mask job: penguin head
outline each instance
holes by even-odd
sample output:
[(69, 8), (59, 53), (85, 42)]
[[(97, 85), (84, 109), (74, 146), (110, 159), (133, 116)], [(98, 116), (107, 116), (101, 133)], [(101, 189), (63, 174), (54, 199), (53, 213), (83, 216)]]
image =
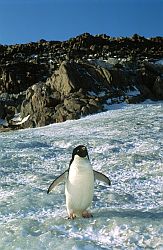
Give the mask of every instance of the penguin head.
[(86, 147), (84, 145), (80, 145), (78, 146), (73, 150), (72, 157), (74, 157), (76, 155), (81, 156), (79, 157), (86, 158), (84, 157), (88, 156), (88, 152)]
[(76, 155), (77, 156), (82, 158), (86, 158), (89, 159), (87, 148), (83, 145), (80, 145), (75, 148), (74, 149), (72, 154), (72, 158), (70, 162), (70, 166), (73, 161)]

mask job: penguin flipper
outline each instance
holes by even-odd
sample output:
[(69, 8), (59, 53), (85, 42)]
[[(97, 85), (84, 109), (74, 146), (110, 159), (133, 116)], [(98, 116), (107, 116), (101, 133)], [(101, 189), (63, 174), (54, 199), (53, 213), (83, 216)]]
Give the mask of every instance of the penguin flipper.
[(93, 170), (95, 179), (99, 180), (100, 181), (104, 182), (108, 185), (111, 185), (111, 182), (109, 178), (105, 175), (97, 171)]
[(66, 171), (54, 180), (49, 187), (47, 191), (47, 194), (54, 188), (58, 185), (64, 182), (66, 179), (68, 175), (68, 170), (66, 170)]

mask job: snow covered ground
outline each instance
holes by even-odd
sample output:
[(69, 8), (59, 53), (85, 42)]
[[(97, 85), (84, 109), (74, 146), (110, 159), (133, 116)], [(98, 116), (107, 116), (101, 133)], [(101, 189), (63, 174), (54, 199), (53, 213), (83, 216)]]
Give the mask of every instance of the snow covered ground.
[[(163, 167), (163, 102), (150, 102), (136, 105), (121, 105), (109, 106), (109, 111), (73, 121), (69, 121), (40, 128), (15, 131), (0, 134), (0, 218), (0, 249), (6, 250), (10, 249), (19, 250), (32, 249), (36, 250), (67, 249), (80, 250), (111, 249), (163, 249), (163, 209), (162, 193), (163, 183), (162, 171)], [(97, 183), (92, 208), (94, 217), (90, 219), (77, 219), (73, 221), (67, 219), (63, 185), (48, 195), (46, 191), (52, 180), (64, 171), (68, 166), (73, 148), (79, 144), (83, 144), (87, 146), (93, 168), (102, 172), (110, 177), (112, 183), (112, 187), (107, 187), (101, 183)]]

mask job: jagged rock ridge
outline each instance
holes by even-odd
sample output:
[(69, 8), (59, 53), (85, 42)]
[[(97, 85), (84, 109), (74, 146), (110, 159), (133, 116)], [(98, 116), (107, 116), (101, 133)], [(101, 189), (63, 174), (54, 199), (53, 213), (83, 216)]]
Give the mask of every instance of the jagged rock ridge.
[(5, 127), (14, 128), (20, 128), (41, 126), (56, 122), (60, 122), (69, 119), (77, 119), (84, 115), (87, 115), (105, 110), (105, 104), (125, 101), (129, 103), (135, 103), (149, 98), (157, 100), (163, 99), (163, 68), (162, 64), (155, 64), (155, 61), (163, 58), (163, 38), (159, 37), (148, 39), (135, 35), (130, 38), (114, 38), (104, 35), (94, 36), (86, 33), (77, 37), (64, 42), (54, 41), (48, 42), (44, 40), (35, 43), (11, 45), (7, 46), (0, 45), (0, 120), (6, 120)]

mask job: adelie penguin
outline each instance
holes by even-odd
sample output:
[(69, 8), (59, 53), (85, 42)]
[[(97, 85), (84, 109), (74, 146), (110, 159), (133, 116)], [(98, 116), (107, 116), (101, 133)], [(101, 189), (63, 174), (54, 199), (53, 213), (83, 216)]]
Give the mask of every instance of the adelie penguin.
[(90, 162), (87, 149), (84, 145), (79, 145), (74, 149), (72, 154), (72, 158), (70, 162), (69, 167), (66, 171), (53, 181), (49, 187), (47, 193), (48, 193), (54, 188), (61, 183), (65, 182), (66, 205), (69, 219), (73, 219), (76, 217), (81, 217), (88, 218), (93, 216), (87, 209), (91, 204), (93, 199), (94, 189), (94, 184), (95, 180), (104, 181), (107, 185), (111, 185), (111, 182), (109, 178), (103, 174), (94, 170), (93, 169)]

